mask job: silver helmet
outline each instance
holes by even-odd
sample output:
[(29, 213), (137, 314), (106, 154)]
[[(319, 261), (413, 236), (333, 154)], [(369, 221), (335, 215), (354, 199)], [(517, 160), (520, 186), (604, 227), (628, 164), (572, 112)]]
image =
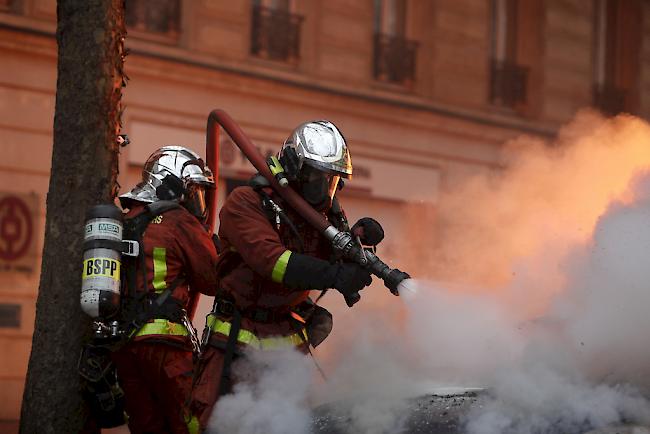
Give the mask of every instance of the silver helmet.
[(286, 140), (280, 152), (281, 157), (287, 148), (293, 148), (298, 157), (298, 169), (301, 169), (304, 163), (321, 171), (346, 178), (352, 178), (352, 166), (350, 154), (344, 137), (333, 123), (325, 120), (304, 123), (297, 127)]
[(279, 154), (279, 159), (290, 178), (294, 180), (295, 186), (304, 199), (318, 210), (323, 211), (329, 209), (339, 187), (340, 177), (351, 178), (352, 172), (352, 166), (350, 154), (345, 140), (336, 126), (328, 121), (322, 120), (304, 123), (297, 127), (286, 140)]
[(214, 188), (214, 181), (212, 171), (205, 164), (198, 154), (187, 148), (180, 146), (165, 146), (155, 151), (147, 160), (144, 165), (142, 175), (142, 181), (135, 186), (132, 190), (119, 197), (123, 207), (128, 207), (130, 201), (134, 201), (146, 203), (151, 203), (161, 200), (176, 200), (187, 208), (200, 219), (206, 214), (205, 199), (205, 188)]

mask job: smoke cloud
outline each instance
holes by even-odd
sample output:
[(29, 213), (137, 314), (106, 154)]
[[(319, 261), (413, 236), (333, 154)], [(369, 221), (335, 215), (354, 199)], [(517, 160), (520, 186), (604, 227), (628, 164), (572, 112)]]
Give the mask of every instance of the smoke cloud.
[[(475, 434), (510, 433), (581, 432), (591, 429), (628, 421), (650, 425), (650, 402), (641, 394), (650, 391), (650, 336), (642, 331), (650, 328), (650, 317), (647, 313), (650, 297), (647, 284), (650, 278), (650, 270), (644, 260), (650, 246), (650, 198), (645, 198), (632, 205), (614, 204), (598, 222), (592, 241), (577, 250), (566, 260), (572, 264), (564, 294), (557, 297), (544, 319), (529, 324), (530, 332), (526, 337), (524, 351), (513, 366), (504, 365), (490, 382), (492, 397), (480, 408), (475, 408), (469, 415), (468, 432)], [(650, 182), (650, 176), (644, 175), (642, 183)]]
[(223, 396), (217, 403), (210, 420), (208, 431), (212, 433), (225, 434), (302, 434), (310, 432), (311, 418), (307, 397), (312, 375), (310, 361), (297, 351), (290, 349), (282, 351), (250, 351), (244, 359), (234, 364), (233, 368), (238, 378), (233, 394)]
[[(485, 387), (484, 397), (465, 417), (464, 428), (469, 434), (582, 432), (614, 424), (633, 423), (650, 425), (650, 288), (650, 174), (650, 125), (629, 115), (608, 119), (585, 111), (562, 130), (554, 144), (523, 137), (505, 145), (503, 169), (449, 184), (434, 207), (415, 205), (403, 215), (413, 217), (394, 265), (419, 278), (408, 282), (396, 299), (378, 284), (366, 291), (352, 314), (337, 297), (327, 297), (326, 305), (335, 315), (334, 334), (315, 352), (328, 372), (327, 383), (317, 380), (308, 360), (296, 355), (263, 363), (268, 374), (238, 387), (235, 395), (221, 399), (214, 416), (230, 433), (298, 432), (309, 424), (309, 408), (324, 403), (338, 403), (351, 413), (350, 433), (397, 433), (404, 425), (408, 398), (458, 387)], [(418, 220), (418, 216), (436, 216), (427, 222)], [(284, 415), (276, 421), (274, 411)]]

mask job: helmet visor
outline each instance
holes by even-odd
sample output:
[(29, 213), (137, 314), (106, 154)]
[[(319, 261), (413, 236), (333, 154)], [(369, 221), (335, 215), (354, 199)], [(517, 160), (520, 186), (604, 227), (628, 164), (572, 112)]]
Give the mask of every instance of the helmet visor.
[(335, 174), (327, 173), (310, 166), (305, 165), (301, 171), (300, 182), (303, 197), (312, 205), (319, 210), (329, 208), (336, 192), (340, 178), (340, 176)]
[(187, 193), (184, 202), (185, 208), (202, 222), (208, 221), (207, 220), (206, 187), (204, 185), (192, 183), (187, 188)]

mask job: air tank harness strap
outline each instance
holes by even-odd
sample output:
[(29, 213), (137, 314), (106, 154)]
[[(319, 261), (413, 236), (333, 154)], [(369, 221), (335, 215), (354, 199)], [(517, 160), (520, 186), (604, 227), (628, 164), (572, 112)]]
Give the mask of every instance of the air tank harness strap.
[[(250, 331), (244, 329), (240, 329), (237, 338), (237, 342), (248, 345), (254, 348), (262, 350), (276, 350), (289, 347), (299, 346), (305, 343), (307, 339), (306, 331), (304, 328), (297, 333), (288, 336), (260, 338)], [(218, 333), (229, 337), (232, 326), (230, 322), (221, 320), (212, 314), (207, 316), (207, 323), (213, 333)]]
[(274, 223), (278, 231), (282, 223), (286, 224), (297, 240), (299, 252), (304, 252), (304, 244), (302, 238), (295, 225), (287, 215), (285, 211), (277, 204), (265, 190), (270, 188), (270, 185), (266, 179), (258, 173), (249, 180), (249, 184), (258, 194), (261, 198), (263, 207), (272, 224)]
[[(224, 357), (219, 388), (218, 397), (222, 396), (231, 391), (232, 385), (231, 371), (233, 358), (235, 357), (236, 348), (239, 332), (241, 329), (241, 313), (235, 308), (232, 317), (232, 326), (229, 330), (227, 335), (228, 337), (225, 349)], [(213, 329), (211, 323), (210, 324), (211, 315), (206, 316), (206, 326), (212, 333)]]
[(176, 326), (164, 326), (164, 324), (174, 324), (179, 325), (187, 333), (187, 328), (179, 324), (183, 319), (184, 311), (179, 301), (171, 296), (173, 291), (184, 278), (180, 275), (161, 293), (156, 295), (152, 298), (145, 298), (142, 310), (132, 317), (130, 321), (130, 329), (129, 338), (142, 335), (157, 334), (177, 335), (180, 333), (155, 333), (149, 331), (156, 330), (176, 330)]

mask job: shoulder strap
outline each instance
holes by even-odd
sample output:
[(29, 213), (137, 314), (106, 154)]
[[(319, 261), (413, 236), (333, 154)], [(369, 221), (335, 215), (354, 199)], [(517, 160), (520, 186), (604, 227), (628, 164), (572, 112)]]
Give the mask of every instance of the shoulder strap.
[(300, 253), (304, 251), (304, 242), (294, 223), (287, 215), (282, 208), (275, 203), (266, 189), (261, 188), (255, 190), (260, 196), (262, 201), (262, 205), (271, 223), (276, 225), (279, 229), (281, 223), (285, 223), (289, 228), (293, 235), (295, 236), (299, 246), (298, 247)]
[[(144, 285), (142, 295), (148, 292), (146, 286), (147, 279), (146, 276), (146, 267), (143, 242), (143, 235), (150, 222), (157, 216), (174, 209), (180, 208), (180, 205), (174, 201), (158, 201), (145, 206), (143, 211), (135, 216), (125, 219), (124, 226), (124, 230), (125, 238), (136, 241), (140, 245), (139, 254), (137, 258), (140, 262)], [(127, 295), (134, 296), (137, 290), (136, 279), (136, 260), (128, 261), (127, 267), (125, 267), (127, 288)]]
[(179, 208), (182, 206), (174, 201), (158, 201), (145, 206), (143, 212), (133, 217), (125, 219), (125, 228), (127, 232), (127, 236), (137, 238), (142, 235), (152, 219), (170, 210)]
[(180, 208), (181, 206), (177, 201), (160, 200), (147, 205), (145, 208), (152, 214), (152, 218), (170, 210)]

